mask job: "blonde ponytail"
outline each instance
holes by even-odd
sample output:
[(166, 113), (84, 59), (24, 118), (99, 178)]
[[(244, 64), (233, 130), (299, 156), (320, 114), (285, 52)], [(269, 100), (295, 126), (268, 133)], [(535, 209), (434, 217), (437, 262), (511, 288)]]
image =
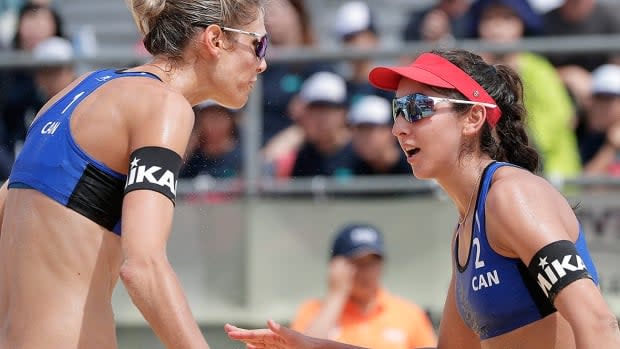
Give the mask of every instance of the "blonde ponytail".
[(194, 35), (204, 28), (212, 24), (235, 27), (250, 23), (258, 18), (263, 12), (263, 0), (126, 0), (139, 30), (143, 37), (143, 42), (146, 49), (151, 55), (162, 55), (172, 59), (180, 59), (183, 54), (183, 50)]
[(166, 5), (166, 0), (127, 0), (133, 17), (138, 29), (142, 35), (147, 35), (154, 26), (158, 17), (163, 11)]

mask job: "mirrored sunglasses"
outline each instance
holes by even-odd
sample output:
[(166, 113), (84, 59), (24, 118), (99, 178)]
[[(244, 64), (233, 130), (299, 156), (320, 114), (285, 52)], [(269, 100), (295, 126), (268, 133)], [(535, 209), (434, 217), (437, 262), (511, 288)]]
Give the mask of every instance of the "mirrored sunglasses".
[(470, 101), (466, 100), (460, 100), (441, 97), (436, 97), (428, 96), (418, 93), (414, 93), (414, 94), (392, 99), (392, 113), (394, 122), (399, 115), (403, 116), (405, 120), (411, 123), (422, 119), (434, 115), (435, 111), (435, 104), (442, 102), (447, 102), (460, 104), (481, 105), (490, 108), (496, 108), (498, 105), (487, 103)]

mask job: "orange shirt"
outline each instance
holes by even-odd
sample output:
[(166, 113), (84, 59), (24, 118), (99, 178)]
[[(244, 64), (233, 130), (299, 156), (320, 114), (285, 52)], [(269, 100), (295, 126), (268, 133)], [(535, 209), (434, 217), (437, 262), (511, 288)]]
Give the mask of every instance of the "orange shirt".
[[(415, 304), (390, 294), (385, 290), (380, 290), (376, 307), (367, 314), (363, 314), (357, 305), (351, 302), (346, 304), (341, 315), (338, 326), (330, 331), (328, 339), (372, 349), (410, 349), (422, 347), (436, 347), (436, 337), (432, 325), (425, 312)], [(295, 319), (291, 324), (292, 328), (301, 332), (305, 331), (318, 314), (322, 305), (320, 300), (311, 300), (304, 303), (300, 308)]]

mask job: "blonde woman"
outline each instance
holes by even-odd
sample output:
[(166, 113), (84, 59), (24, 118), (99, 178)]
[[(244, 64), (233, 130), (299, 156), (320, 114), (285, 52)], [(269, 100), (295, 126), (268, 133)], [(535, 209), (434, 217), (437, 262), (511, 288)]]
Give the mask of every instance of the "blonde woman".
[(189, 307), (181, 286), (166, 256), (166, 244), (170, 234), (176, 191), (176, 179), (194, 122), (193, 106), (209, 98), (234, 109), (245, 104), (259, 74), (267, 68), (264, 58), (267, 47), (261, 0), (131, 0), (130, 6), (147, 48), (154, 58), (149, 63), (129, 69), (96, 71), (78, 78), (43, 107), (31, 126), (26, 141), (9, 179), (0, 192), (3, 216), (0, 247), (0, 348), (117, 348), (111, 297), (119, 276), (138, 309), (167, 348), (208, 348)]

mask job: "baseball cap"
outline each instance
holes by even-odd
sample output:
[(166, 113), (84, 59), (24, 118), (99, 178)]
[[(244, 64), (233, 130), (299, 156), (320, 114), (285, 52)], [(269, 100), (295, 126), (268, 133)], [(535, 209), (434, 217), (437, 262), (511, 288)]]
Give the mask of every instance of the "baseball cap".
[(335, 21), (335, 31), (341, 40), (345, 40), (358, 33), (368, 30), (374, 32), (376, 32), (373, 18), (370, 9), (366, 3), (361, 1), (351, 1), (345, 3), (338, 8)]
[(387, 125), (391, 124), (392, 118), (392, 111), (390, 102), (384, 98), (374, 95), (362, 96), (352, 107), (348, 115), (348, 120), (351, 125), (371, 124), (372, 125)]
[(611, 95), (620, 96), (620, 65), (612, 64), (604, 64), (595, 69), (592, 73), (592, 95)]
[(332, 258), (338, 256), (351, 257), (366, 254), (375, 254), (381, 257), (384, 257), (384, 246), (382, 234), (376, 227), (366, 224), (350, 224), (341, 229), (336, 236), (334, 240), (331, 255)]
[(317, 104), (345, 106), (347, 103), (347, 89), (345, 80), (340, 76), (332, 72), (322, 71), (313, 74), (305, 80), (301, 87), (300, 94), (301, 99), (310, 105)]
[[(428, 52), (420, 55), (409, 65), (405, 66), (381, 66), (373, 68), (369, 74), (369, 82), (374, 86), (378, 88), (390, 91), (395, 91), (398, 87), (400, 81), (403, 77), (426, 85), (457, 90), (465, 96), (468, 100), (476, 102), (488, 103), (497, 105), (494, 99), (469, 75), (451, 62), (439, 55)], [(493, 128), (497, 123), (501, 115), (501, 111), (499, 107), (487, 109), (487, 121)]]
[(70, 62), (74, 57), (74, 51), (71, 42), (66, 39), (59, 37), (51, 37), (46, 39), (35, 46), (32, 52), (33, 59), (39, 63), (62, 62)]

